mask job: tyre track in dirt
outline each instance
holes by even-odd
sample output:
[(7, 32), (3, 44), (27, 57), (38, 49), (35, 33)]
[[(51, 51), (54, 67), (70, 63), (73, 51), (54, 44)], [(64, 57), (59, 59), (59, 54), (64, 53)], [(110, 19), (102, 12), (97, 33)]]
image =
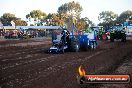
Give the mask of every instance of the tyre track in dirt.
[[(74, 62), (74, 60), (69, 62), (63, 62), (68, 64), (64, 65), (66, 66), (64, 68), (63, 65), (59, 64), (52, 67), (54, 68), (50, 68), (51, 70), (52, 71), (53, 69), (53, 72), (49, 73), (51, 72), (48, 71), (43, 74), (38, 79), (36, 76), (36, 81), (32, 80), (27, 83), (28, 84), (22, 87), (25, 88), (30, 88), (28, 87), (37, 88), (80, 88), (77, 83), (76, 76), (74, 75), (78, 72), (75, 71), (77, 67), (81, 64), (82, 64), (90, 69), (86, 70), (88, 73), (89, 74), (104, 73), (104, 72), (108, 74), (111, 67), (112, 65), (112, 69), (110, 70), (112, 70), (114, 65), (115, 67), (117, 62), (118, 63), (121, 59), (121, 58), (118, 57), (116, 60), (116, 57), (119, 55), (121, 57), (120, 55), (122, 55), (121, 53), (125, 52), (128, 50), (125, 48), (121, 48), (123, 47), (127, 47), (123, 45), (121, 43), (119, 46), (118, 43), (116, 43), (117, 45), (114, 46), (115, 49), (111, 48), (109, 53), (109, 50), (105, 52), (101, 53), (96, 56), (94, 56), (89, 59), (83, 61), (79, 60), (76, 60), (79, 62)], [(89, 88), (98, 88), (98, 85), (93, 86), (91, 85), (90, 84)], [(126, 46), (129, 47), (131, 47), (132, 45), (129, 44), (129, 45)], [(98, 60), (97, 56), (99, 56), (100, 59)], [(73, 63), (70, 67), (70, 62)], [(111, 61), (110, 57), (113, 58)], [(119, 53), (116, 51), (120, 51), (120, 53)], [(99, 62), (103, 62), (104, 63), (99, 63)], [(107, 58), (108, 58), (110, 59), (107, 60)], [(85, 55), (84, 59), (86, 57)], [(108, 57), (106, 58), (103, 57)], [(105, 61), (102, 60), (104, 60), (105, 58)], [(115, 57), (115, 61), (114, 60)], [(58, 67), (58, 71), (57, 69)], [(118, 49), (119, 48), (121, 49)], [(130, 49), (129, 50), (130, 52)], [(110, 53), (112, 54), (109, 54)], [(125, 56), (125, 53), (124, 54)], [(83, 60), (83, 57), (82, 58)], [(90, 62), (91, 61), (93, 62)], [(46, 75), (48, 76), (45, 76)]]
[[(27, 43), (28, 41), (17, 40), (17, 43), (16, 40), (9, 40), (11, 41), (5, 40), (4, 42), (0, 42), (0, 46), (3, 46), (1, 47), (0, 48), (0, 50), (1, 54), (3, 50), (5, 53), (7, 49), (7, 51), (10, 50), (12, 48), (15, 50), (19, 50), (16, 48), (22, 48), (20, 47), (15, 48), (14, 49), (15, 45), (15, 44), (22, 43)], [(8, 47), (3, 47), (6, 46), (7, 46), (8, 44)], [(36, 41), (31, 41), (34, 42)], [(14, 45), (14, 46), (10, 46), (13, 45)]]
[[(23, 53), (22, 53), (20, 55), (19, 54), (8, 56), (6, 58), (5, 57), (1, 60), (0, 65), (2, 67), (2, 69), (5, 69), (9, 67), (14, 67), (15, 65), (19, 65), (21, 63), (25, 62), (25, 61), (28, 61), (28, 60), (36, 60), (35, 58), (37, 58), (38, 56), (42, 55), (42, 56), (47, 56), (47, 54), (43, 54), (39, 52), (42, 50), (37, 48), (37, 49), (31, 50), (30, 49), (26, 51), (23, 51)], [(11, 66), (11, 65), (14, 65), (14, 66)], [(34, 58), (34, 59), (33, 58)]]
[[(23, 60), (23, 56), (25, 58), (26, 56), (27, 58), (29, 54), (32, 58), (33, 53), (34, 54), (38, 54), (41, 53), (39, 52), (43, 50), (40, 50), (44, 48), (45, 47), (45, 48), (50, 46), (49, 45), (45, 46), (45, 45), (40, 45), (42, 46), (34, 47), (32, 46), (31, 48), (27, 48), (24, 50), (17, 50), (14, 52), (10, 52), (9, 54), (5, 53), (4, 52), (3, 56), (0, 56), (0, 64), (3, 64), (5, 62), (6, 63), (10, 62), (8, 63), (14, 62), (18, 60)], [(16, 59), (17, 58), (19, 59)]]
[[(1, 66), (2, 68), (2, 70), (4, 70), (18, 66), (20, 66), (24, 64), (27, 64), (41, 60), (44, 60), (42, 58), (38, 59), (35, 58), (39, 58), (37, 57), (41, 55), (38, 54), (31, 54), (29, 55), (25, 55), (24, 57), (20, 57), (16, 58), (16, 61), (14, 58), (12, 64), (9, 60), (8, 65), (7, 62), (3, 63), (5, 64)], [(47, 57), (50, 55), (45, 55)], [(15, 60), (15, 61), (14, 62), (14, 60)]]
[(43, 71), (38, 77), (34, 77), (33, 79), (26, 81), (25, 80), (26, 85), (23, 85), (23, 87), (31, 85), (32, 82), (35, 81), (39, 80), (41, 78), (48, 77), (48, 76), (61, 70), (63, 70), (69, 67), (71, 67), (80, 63), (81, 62), (83, 62), (99, 54), (105, 52), (103, 51), (99, 51), (93, 54), (88, 57), (81, 56), (77, 58), (76, 57), (72, 57), (71, 59), (76, 58), (76, 59), (70, 61), (66, 61), (63, 63), (56, 64), (52, 66), (47, 68), (48, 69), (43, 70)]
[[(28, 51), (29, 49), (32, 50), (31, 48), (36, 49), (38, 48), (36, 47), (37, 48), (31, 47), (32, 48), (28, 47), (18, 47), (14, 46), (14, 47), (7, 49), (3, 49), (4, 52), (1, 51), (0, 56), (4, 56), (6, 52), (7, 53), (15, 54), (17, 52)], [(12, 53), (11, 51), (12, 48)]]
[(3, 58), (1, 60), (2, 62), (15, 60), (17, 59), (12, 59), (14, 56), (15, 58), (20, 56), (20, 55), (24, 56), (22, 55), (33, 54), (40, 51), (39, 49), (34, 48), (32, 49), (29, 50), (29, 49), (22, 51), (17, 51), (13, 53), (11, 53), (7, 55), (4, 54), (4, 55), (0, 57), (1, 58)]
[[(9, 50), (5, 48), (5, 50), (3, 52), (2, 51), (0, 51), (0, 58), (2, 58), (2, 56), (7, 56), (7, 53), (8, 53), (8, 55), (15, 55), (15, 54), (17, 55), (17, 54), (21, 54), (21, 52), (25, 52), (30, 50), (36, 50), (36, 49), (39, 49), (44, 47), (49, 47), (49, 44), (43, 44), (43, 45), (35, 45), (35, 46), (25, 46), (24, 48), (23, 46), (19, 46), (19, 47), (14, 46), (12, 48), (10, 47)], [(17, 54), (16, 54), (17, 53)]]
[(23, 43), (27, 43), (34, 42), (47, 41), (51, 41), (51, 39), (38, 40), (33, 40), (27, 39), (29, 40), (6, 40), (0, 41), (0, 45), (6, 45), (10, 44)]
[[(30, 67), (29, 64), (25, 66), (24, 65), (21, 67), (26, 70), (26, 72), (39, 72), (42, 73), (46, 69), (52, 68), (52, 66), (55, 63), (55, 66), (57, 63), (60, 63), (61, 60), (62, 59), (62, 61), (64, 61), (61, 57), (66, 56), (68, 59), (66, 59), (66, 61), (70, 61), (69, 59), (70, 59), (71, 56), (68, 56), (68, 57), (66, 55), (68, 55), (67, 53), (66, 55), (57, 55), (56, 57), (53, 57), (53, 58), (48, 58), (44, 60), (41, 60), (39, 62), (31, 63), (31, 66), (33, 66), (34, 65), (35, 67), (33, 69), (30, 68), (30, 69), (28, 69), (28, 67), (27, 66), (29, 66)], [(35, 75), (34, 75), (35, 77), (32, 78), (36, 78), (36, 77), (38, 74), (34, 73)], [(44, 62), (49, 64), (44, 64), (42, 62)], [(43, 68), (39, 68), (39, 67), (45, 66)], [(6, 76), (8, 80), (8, 77), (10, 78), (11, 76), (8, 76), (8, 77)], [(83, 57), (88, 53), (84, 53), (84, 56)], [(28, 70), (27, 71), (25, 67), (27, 67)], [(76, 54), (73, 54), (73, 56), (75, 56)], [(17, 73), (17, 75), (21, 75)], [(81, 55), (79, 58), (82, 57)], [(42, 65), (39, 64), (42, 63)], [(28, 80), (26, 79), (25, 81)], [(75, 58), (77, 58), (77, 56)], [(36, 68), (37, 66), (38, 68)], [(31, 73), (29, 73), (30, 75)], [(74, 58), (74, 57), (71, 57)], [(57, 59), (57, 60), (54, 60)], [(21, 70), (22, 71), (22, 69)], [(30, 70), (28, 71), (28, 70)], [(4, 80), (6, 80), (4, 79)], [(76, 60), (76, 59), (75, 59)], [(69, 63), (69, 62), (68, 62)], [(58, 66), (58, 65), (57, 66)], [(20, 68), (19, 68), (20, 69)], [(35, 68), (36, 68), (36, 69)], [(39, 69), (38, 69), (39, 68)], [(18, 79), (17, 79), (18, 80)], [(32, 79), (31, 80), (32, 80)]]
[(112, 84), (114, 85), (106, 84), (101, 84), (100, 88), (132, 88), (132, 79), (131, 81), (132, 77), (132, 69), (131, 71), (132, 65), (132, 51), (128, 52), (127, 53), (123, 58), (125, 59), (121, 62), (123, 63), (120, 63), (114, 71), (111, 72), (114, 74), (126, 74), (130, 75), (130, 82), (122, 84)]
[[(128, 45), (121, 44), (119, 44), (121, 45), (115, 48), (110, 50), (110, 52), (108, 52), (98, 55), (98, 58), (97, 56), (93, 58), (93, 61), (92, 58), (88, 61), (83, 63), (83, 66), (87, 68), (84, 69), (86, 70), (86, 74), (111, 74), (111, 72), (115, 71), (115, 70), (122, 61), (122, 60), (126, 60), (123, 58), (125, 54), (126, 56), (128, 52), (132, 52), (132, 42), (130, 44), (130, 42), (126, 44)], [(60, 76), (60, 80), (63, 76), (66, 78), (68, 78), (64, 81), (60, 83), (64, 83), (66, 84), (62, 85), (57, 82), (58, 84), (58, 86), (54, 87), (55, 88), (59, 87), (62, 88), (80, 88), (82, 87), (77, 84), (77, 80), (75, 80), (75, 75), (77, 74), (73, 74), (77, 72), (72, 70), (73, 69), (75, 69), (79, 67), (79, 65), (74, 67), (69, 68), (69, 75), (68, 73), (68, 72), (64, 71), (62, 71), (66, 73), (64, 74), (68, 74), (68, 75), (64, 76), (66, 75)], [(82, 88), (100, 88), (100, 87), (102, 88), (100, 84), (89, 84), (91, 85), (88, 85), (85, 87)], [(112, 84), (109, 84), (109, 87), (110, 88), (126, 88), (124, 87), (111, 87), (110, 85)], [(47, 88), (52, 88), (53, 86), (52, 87), (49, 85), (48, 84)], [(39, 86), (37, 87), (35, 88), (42, 88)], [(56, 75), (54, 76), (53, 77), (53, 78), (58, 76)], [(69, 83), (69, 80), (73, 80), (71, 81)], [(108, 87), (102, 87), (104, 88), (108, 88)], [(43, 85), (41, 84), (41, 86), (45, 86)], [(116, 44), (115, 46), (117, 46)], [(71, 73), (70, 71), (71, 69)], [(55, 84), (53, 85), (55, 86)]]
[[(35, 59), (35, 57), (30, 60), (26, 61), (21, 62), (23, 63), (19, 63), (9, 66), (8, 66), (4, 69), (2, 69), (2, 74), (1, 72), (2, 78), (3, 83), (4, 81), (8, 81), (11, 77), (12, 80), (12, 76), (18, 76), (15, 74), (20, 74), (21, 76), (20, 72), (21, 73), (26, 69), (24, 68), (30, 69), (34, 69), (34, 67), (31, 67), (33, 64), (42, 62), (43, 61), (50, 58), (55, 57), (53, 56), (47, 55), (49, 56), (44, 57), (46, 58)], [(28, 66), (30, 67), (32, 68), (28, 68)], [(33, 60), (32, 61), (32, 59), (33, 59)]]
[[(13, 67), (15, 66), (10, 66)], [(85, 56), (86, 56), (86, 55), (85, 54)], [(71, 56), (70, 55), (70, 57), (71, 57)], [(58, 59), (58, 58), (57, 57), (57, 59)], [(41, 70), (41, 69), (40, 68), (40, 70)]]
[[(70, 58), (70, 59), (73, 59), (73, 60), (69, 60), (69, 59), (65, 61), (63, 60), (64, 62), (60, 63), (60, 61), (62, 58), (60, 58), (60, 59), (58, 58), (59, 59), (58, 62), (57, 61), (53, 61), (53, 63), (56, 63), (55, 65), (52, 65), (52, 64), (49, 66), (49, 64), (48, 64), (48, 67), (46, 66), (46, 68), (43, 69), (40, 69), (40, 71), (36, 71), (36, 72), (39, 72), (44, 75), (43, 71), (48, 71), (48, 70), (45, 69), (49, 69), (49, 72), (51, 70), (51, 73), (52, 73), (52, 70), (55, 71), (56, 70), (57, 71), (58, 67), (61, 67), (61, 66), (63, 67), (63, 66), (65, 66), (69, 64), (69, 65), (73, 63), (73, 64), (76, 63), (76, 61), (81, 61), (81, 59), (82, 59), (87, 56), (86, 55), (83, 54), (83, 55), (79, 55), (75, 57)], [(36, 77), (37, 76), (41, 74), (37, 74), (35, 77), (33, 77), (33, 79), (30, 79), (33, 80), (34, 78), (39, 78), (39, 77)], [(66, 57), (69, 58), (70, 56)], [(88, 52), (84, 54), (87, 54)], [(51, 60), (50, 60), (50, 63), (51, 63)], [(49, 63), (49, 62), (46, 62), (46, 63)], [(92, 54), (92, 52), (90, 54)], [(83, 56), (83, 55), (85, 55)], [(80, 56), (78, 57), (78, 56)], [(57, 63), (59, 63), (57, 64)], [(54, 68), (52, 69), (52, 68)], [(75, 54), (74, 54), (75, 55)], [(55, 59), (56, 59), (56, 58)], [(74, 58), (74, 59), (73, 58)], [(85, 59), (84, 59), (85, 60)], [(45, 65), (44, 65), (45, 66)], [(54, 69), (54, 70), (53, 69)]]
[[(51, 82), (53, 81), (48, 80), (52, 77), (51, 75), (55, 76), (54, 80), (58, 74), (57, 73), (61, 71), (61, 72), (68, 71), (68, 69), (71, 70), (71, 67), (73, 71), (74, 70), (76, 69), (73, 69), (76, 66), (83, 63), (87, 63), (84, 61), (90, 60), (87, 58), (91, 58), (95, 57), (90, 55), (95, 53), (100, 54), (102, 53), (96, 53), (99, 51), (99, 52), (107, 50), (112, 50), (107, 48), (108, 49), (106, 49), (84, 52), (74, 53), (76, 52), (70, 52), (63, 54), (56, 55), (50, 58), (44, 57), (44, 55), (42, 55), (38, 56), (39, 60), (31, 62), (29, 60), (29, 63), (23, 64), (19, 66), (16, 66), (10, 69), (10, 68), (6, 69), (11, 71), (8, 71), (3, 70), (5, 73), (6, 74), (2, 76), (3, 80), (2, 81), (2, 86), (6, 88), (15, 87), (19, 87), (21, 88), (23, 85), (23, 87), (32, 88), (37, 88), (38, 85), (38, 88), (53, 88), (53, 87), (48, 87), (47, 84), (52, 85), (44, 81), (46, 81), (47, 80)], [(68, 77), (64, 80), (63, 78), (63, 82), (67, 82), (69, 79), (69, 77)], [(62, 79), (61, 76), (57, 79), (57, 83), (59, 79)], [(59, 87), (60, 88), (67, 88), (59, 84), (62, 87)], [(74, 76), (72, 73), (70, 76)], [(71, 84), (69, 84), (70, 87), (69, 88), (71, 88)], [(33, 56), (32, 59), (35, 59)], [(71, 73), (67, 72), (65, 73), (69, 73), (69, 74)], [(46, 85), (43, 84), (47, 83)], [(120, 44), (119, 47), (121, 47)], [(113, 47), (114, 46), (110, 47), (113, 48)], [(51, 55), (50, 53), (49, 57)], [(43, 86), (43, 87), (39, 87), (41, 86)], [(58, 87), (54, 86), (56, 87), (54, 87), (59, 88)], [(72, 83), (71, 80), (70, 82)], [(65, 83), (64, 85), (66, 85)], [(68, 84), (67, 86), (68, 88)], [(43, 82), (45, 83), (42, 83)], [(40, 83), (40, 86), (39, 85)]]
[(12, 47), (16, 46), (14, 47), (21, 47), (32, 46), (37, 45), (50, 44), (52, 42), (48, 41), (42, 42), (43, 41), (39, 42), (34, 42), (22, 43), (10, 44), (9, 44), (2, 46), (0, 44), (0, 49), (2, 47), (3, 48), (7, 48)]

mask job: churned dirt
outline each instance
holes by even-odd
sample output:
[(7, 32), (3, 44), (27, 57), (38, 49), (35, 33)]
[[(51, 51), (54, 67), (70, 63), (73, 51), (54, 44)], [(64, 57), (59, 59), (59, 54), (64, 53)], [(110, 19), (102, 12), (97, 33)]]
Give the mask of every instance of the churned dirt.
[[(78, 68), (81, 64), (82, 65), (86, 72), (86, 74), (130, 74), (130, 78), (132, 75), (132, 69), (131, 71), (132, 65), (132, 41), (128, 41), (125, 43), (118, 41), (114, 41), (116, 42), (112, 43), (108, 41), (99, 41), (98, 44), (99, 44), (96, 50), (92, 50), (76, 52), (67, 52), (63, 54), (48, 54), (44, 52), (51, 45), (51, 41), (46, 39), (42, 41), (32, 40), (16, 40), (0, 41), (0, 88), (81, 88), (81, 87), (77, 82)], [(132, 82), (125, 84), (89, 84), (84, 87), (89, 88), (132, 88)]]

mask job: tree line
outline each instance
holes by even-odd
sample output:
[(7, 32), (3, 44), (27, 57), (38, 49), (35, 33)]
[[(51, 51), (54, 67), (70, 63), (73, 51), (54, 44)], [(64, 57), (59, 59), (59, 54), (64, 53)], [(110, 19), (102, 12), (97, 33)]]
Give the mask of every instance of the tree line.
[[(76, 27), (80, 30), (88, 28), (89, 26), (93, 26), (95, 24), (87, 17), (82, 18), (80, 17), (81, 13), (83, 10), (82, 5), (81, 7), (80, 3), (72, 1), (73, 2), (70, 2), (63, 4), (59, 7), (58, 8), (57, 13), (51, 13), (47, 14), (44, 12), (40, 10), (32, 10), (28, 15), (27, 13), (26, 18), (28, 20), (26, 21), (22, 20), (21, 18), (17, 18), (14, 14), (8, 13), (4, 13), (3, 16), (0, 17), (0, 21), (5, 25), (9, 25), (10, 22), (13, 21), (15, 22), (16, 26), (27, 26), (27, 22), (28, 21), (29, 22), (33, 21), (34, 23), (29, 25), (38, 25), (36, 26), (45, 25), (50, 26), (50, 25), (54, 26), (59, 25), (59, 26), (63, 26), (69, 23), (69, 24), (74, 23)], [(122, 23), (126, 21), (127, 20), (132, 20), (132, 10), (128, 10), (123, 12), (119, 15), (111, 11), (103, 11), (99, 14), (98, 19), (101, 22), (97, 25), (102, 26), (112, 26), (116, 24), (117, 23)]]
[(102, 21), (98, 24), (101, 26), (113, 26), (117, 24), (122, 24), (127, 21), (130, 22), (128, 21), (132, 21), (132, 10), (126, 10), (128, 11), (124, 11), (119, 15), (111, 11), (103, 11), (99, 14), (98, 19), (100, 21)]

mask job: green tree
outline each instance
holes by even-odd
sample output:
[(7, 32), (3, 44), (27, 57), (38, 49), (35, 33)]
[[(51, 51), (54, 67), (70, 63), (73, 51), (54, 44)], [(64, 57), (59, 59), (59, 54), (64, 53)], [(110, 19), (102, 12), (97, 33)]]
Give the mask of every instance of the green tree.
[(57, 13), (52, 13), (54, 14), (49, 13), (46, 18), (45, 20), (47, 25), (60, 25), (60, 26), (64, 25), (64, 19), (62, 19), (62, 17)]
[(76, 24), (77, 29), (78, 27), (78, 30), (85, 30), (88, 26), (88, 25), (84, 18), (81, 18), (81, 20), (80, 18)]
[(1, 22), (5, 25), (7, 25), (13, 20), (19, 19), (18, 18), (14, 16), (16, 15), (9, 13), (5, 13), (1, 16), (1, 20), (0, 18)]
[(19, 20), (14, 20), (16, 26), (27, 26), (27, 22), (23, 20), (17, 19)]
[(108, 23), (115, 20), (116, 19), (118, 15), (111, 11), (104, 11), (100, 13), (98, 17), (99, 21), (101, 21), (102, 19), (103, 22)]
[(58, 8), (58, 13), (61, 14), (67, 14), (67, 16), (70, 15), (77, 17), (81, 17), (80, 16), (82, 9), (81, 5), (77, 2), (71, 1), (73, 2), (66, 3), (62, 5)]
[(132, 10), (128, 10), (123, 12), (122, 12), (117, 19), (117, 22), (122, 23), (128, 20), (131, 20), (132, 18)]
[[(61, 5), (58, 9), (58, 13), (61, 20), (61, 23), (63, 23), (67, 25), (67, 27), (69, 30), (70, 31), (74, 22), (78, 24), (76, 24), (74, 25), (78, 27), (77, 28), (81, 29), (79, 30), (83, 29), (84, 23), (85, 25), (85, 22), (81, 20), (80, 21), (80, 17), (82, 10), (83, 10), (81, 5), (80, 4), (80, 3), (72, 1)], [(83, 26), (81, 26), (82, 24)]]
[(118, 16), (118, 15), (111, 11), (103, 11), (99, 14), (98, 19), (98, 20), (103, 22), (100, 23), (100, 25), (103, 24), (103, 26), (106, 25), (111, 26), (115, 24), (113, 24), (116, 19)]
[(10, 23), (11, 24), (10, 22), (12, 21), (16, 23), (14, 24), (17, 26), (26, 26), (27, 24), (27, 22), (23, 20), (21, 20), (21, 19), (16, 17), (15, 14), (8, 13), (4, 13), (1, 17), (1, 19), (0, 19), (3, 24), (7, 26), (10, 25), (11, 27)]
[(33, 10), (28, 14), (26, 15), (26, 19), (27, 17), (28, 21), (32, 21), (31, 20), (32, 17), (34, 21), (34, 24), (31, 25), (42, 25), (43, 20), (42, 22), (42, 20), (48, 15), (46, 13), (41, 11), (42, 10)]
[(90, 26), (94, 26), (94, 24), (88, 17), (85, 17), (81, 19), (85, 19), (84, 20), (87, 24), (86, 28)]
[(27, 19), (31, 17), (32, 18), (36, 18), (40, 19), (46, 17), (47, 16), (46, 13), (45, 13), (40, 10), (33, 10), (28, 14), (26, 16)]

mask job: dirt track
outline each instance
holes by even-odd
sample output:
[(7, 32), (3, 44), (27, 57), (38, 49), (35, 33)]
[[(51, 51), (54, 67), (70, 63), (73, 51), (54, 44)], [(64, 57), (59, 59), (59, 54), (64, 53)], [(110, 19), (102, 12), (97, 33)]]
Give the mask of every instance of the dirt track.
[[(108, 41), (104, 41), (100, 42), (98, 49), (94, 50), (90, 50), (86, 52), (82, 52), (82, 51), (77, 53), (73, 52), (67, 52), (64, 54), (45, 54), (43, 50), (48, 47), (50, 42), (47, 42), (50, 40), (44, 40), (46, 41), (41, 41), (41, 44), (36, 42), (39, 42), (37, 41), (26, 41), (8, 42), (4, 41), (4, 44), (1, 40), (0, 45), (5, 47), (1, 47), (0, 50), (0, 88), (79, 88), (81, 87), (77, 84), (76, 75), (78, 74), (78, 70), (77, 70), (80, 65), (83, 65), (84, 69), (85, 69), (87, 74), (132, 74), (132, 72), (130, 69), (132, 66), (130, 65), (132, 61), (132, 41), (128, 41), (125, 43), (119, 42), (121, 41), (116, 41), (115, 43), (111, 43)], [(93, 85), (88, 85), (89, 87), (87, 88), (111, 88), (112, 84), (97, 84)], [(129, 84), (121, 84), (123, 85), (118, 84), (114, 84), (113, 88), (125, 88), (131, 88), (132, 86), (130, 85), (131, 83)], [(12, 46), (10, 45), (13, 44), (17, 44), (19, 43), (25, 43), (28, 45), (26, 46)], [(122, 69), (124, 65), (122, 64), (127, 63), (128, 66), (124, 69)], [(35, 43), (38, 45), (32, 44), (34, 45), (27, 44), (27, 42)], [(11, 46), (7, 46), (6, 47), (7, 44)], [(122, 71), (122, 70), (126, 70), (126, 71)], [(127, 71), (127, 73), (123, 73), (126, 72)]]

